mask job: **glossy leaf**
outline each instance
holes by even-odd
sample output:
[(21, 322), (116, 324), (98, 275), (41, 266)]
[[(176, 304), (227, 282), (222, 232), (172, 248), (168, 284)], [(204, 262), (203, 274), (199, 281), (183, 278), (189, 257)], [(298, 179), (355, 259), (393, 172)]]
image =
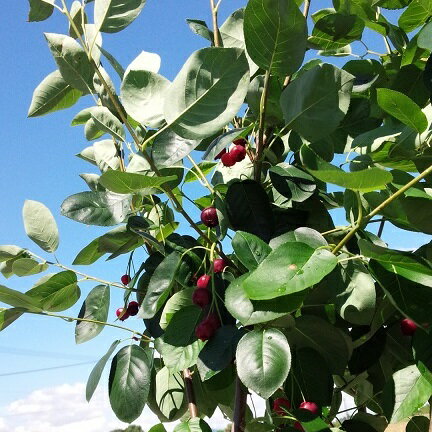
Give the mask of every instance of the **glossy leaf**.
[(172, 317), (165, 330), (164, 339), (165, 342), (173, 346), (187, 346), (194, 342), (197, 339), (195, 335), (195, 329), (200, 322), (202, 321), (203, 317), (202, 309), (195, 305), (189, 305), (191, 306), (186, 306), (177, 311)]
[(214, 33), (208, 27), (205, 21), (192, 19), (186, 19), (186, 21), (193, 33), (194, 33), (203, 37), (209, 41), (210, 41), (213, 46), (214, 44)]
[(232, 244), (234, 251), (241, 262), (248, 270), (255, 270), (261, 262), (266, 258), (271, 251), (271, 247), (258, 237), (247, 232), (237, 231), (232, 241)]
[(301, 291), (317, 283), (325, 276), (333, 270), (337, 263), (337, 259), (332, 253), (325, 249), (315, 249), (303, 243), (297, 242), (288, 242), (283, 244), (271, 252), (261, 263), (244, 281), (242, 285), (249, 298), (257, 300), (271, 299), (285, 295)]
[(21, 277), (38, 274), (44, 271), (48, 268), (48, 264), (44, 263), (40, 263), (32, 258), (18, 258), (17, 260), (13, 260), (12, 266), (12, 270), (15, 275)]
[(281, 98), (281, 105), (285, 121), (294, 130), (309, 141), (315, 141), (326, 136), (335, 130), (344, 117), (348, 110), (350, 102), (350, 95), (354, 80), (354, 76), (329, 64), (321, 64), (305, 72), (291, 83), (283, 92)]
[(14, 245), (0, 245), (0, 262), (4, 262), (9, 260), (13, 258), (19, 257), (21, 255), (25, 252), (24, 249)]
[(9, 309), (4, 309), (0, 310), (0, 331), (4, 330), (6, 328), (19, 318), (25, 311), (25, 309), (17, 308), (13, 308)]
[(74, 88), (64, 80), (60, 72), (56, 70), (47, 76), (36, 88), (33, 93), (32, 100), (28, 112), (28, 117), (38, 117), (53, 112), (71, 107), (78, 101), (82, 94), (82, 92)]
[(117, 417), (122, 421), (130, 423), (140, 416), (145, 405), (148, 396), (150, 385), (150, 377), (151, 373), (150, 369), (151, 359), (149, 353), (150, 350), (145, 350), (139, 346), (135, 345), (130, 345), (122, 348), (115, 356), (112, 361), (111, 365), (109, 381), (109, 394), (111, 406)]
[(91, 111), (91, 117), (98, 129), (106, 133), (110, 134), (113, 138), (121, 142), (125, 142), (125, 132), (123, 126), (116, 116), (106, 107), (98, 107)]
[(246, 95), (249, 81), (249, 74), (247, 61), (243, 51), (235, 48), (204, 48), (192, 54), (167, 91), (165, 100), (164, 113), (166, 121), (179, 136), (190, 139), (201, 139), (212, 135), (228, 124), (240, 108)]
[(184, 383), (182, 375), (180, 372), (172, 372), (166, 367), (162, 367), (157, 373), (155, 379), (155, 401), (161, 413), (168, 421), (172, 419), (183, 406), (185, 395)]
[[(110, 303), (110, 290), (108, 286), (104, 285), (99, 285), (91, 290), (83, 304), (79, 313), (78, 318), (82, 318), (88, 320), (98, 321), (103, 323), (107, 321)], [(105, 325), (97, 323), (84, 321), (77, 321), (75, 332), (75, 340), (77, 344), (86, 342), (97, 336), (103, 329)]]
[(94, 14), (95, 24), (100, 31), (107, 33), (115, 33), (121, 31), (133, 22), (137, 18), (145, 4), (147, 0), (95, 0)]
[(0, 302), (4, 303), (11, 306), (18, 308), (23, 308), (28, 310), (38, 312), (43, 310), (39, 302), (35, 299), (27, 295), (15, 290), (6, 287), (0, 284)]
[(29, 0), (29, 4), (30, 8), (28, 18), (28, 22), (36, 22), (43, 21), (47, 19), (53, 14), (54, 8), (53, 4), (55, 0)]
[(399, 26), (406, 32), (409, 32), (414, 30), (418, 27), (424, 24), (427, 19), (432, 15), (432, 7), (431, 3), (427, 0), (413, 0), (403, 12), (400, 16), (398, 22)]
[(307, 33), (306, 21), (294, 0), (250, 0), (245, 10), (244, 25), (245, 40), (247, 51), (254, 62), (260, 67), (282, 77), (292, 74), (300, 68), (305, 54)]
[(162, 329), (166, 329), (175, 314), (175, 313), (188, 306), (193, 305), (192, 296), (194, 288), (190, 287), (180, 291), (174, 294), (166, 303), (163, 309), (160, 321), (160, 325)]
[(25, 230), (28, 237), (45, 251), (48, 252), (54, 252), (57, 250), (59, 242), (59, 236), (57, 224), (50, 210), (43, 204), (37, 201), (30, 200), (26, 200), (23, 207), (23, 217)]
[(211, 432), (211, 428), (210, 427), (204, 420), (199, 418), (200, 417), (194, 417), (196, 418), (192, 418), (186, 422), (179, 423), (174, 429), (174, 432)]
[(272, 395), (283, 383), (287, 377), (291, 366), (291, 351), (285, 336), (279, 330), (273, 329), (254, 330), (246, 334), (240, 341), (237, 347), (236, 356), (236, 363), (242, 366), (237, 369), (239, 377), (245, 386), (255, 392), (262, 397), (266, 399)]
[(104, 369), (109, 359), (117, 347), (120, 343), (120, 340), (115, 340), (111, 345), (107, 352), (104, 355), (96, 364), (92, 370), (89, 376), (86, 386), (86, 399), (88, 403), (90, 401), (98, 385)]

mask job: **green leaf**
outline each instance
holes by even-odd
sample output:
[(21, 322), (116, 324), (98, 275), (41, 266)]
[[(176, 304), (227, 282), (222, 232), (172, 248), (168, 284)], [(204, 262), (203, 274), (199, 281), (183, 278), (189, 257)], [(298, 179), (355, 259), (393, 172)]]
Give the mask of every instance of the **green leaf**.
[(336, 129), (344, 117), (348, 110), (350, 102), (350, 95), (354, 80), (354, 76), (329, 64), (321, 64), (307, 71), (293, 81), (283, 92), (281, 96), (281, 105), (285, 121), (294, 130), (311, 142), (324, 138)]
[(23, 207), (23, 215), (24, 225), (27, 236), (45, 251), (48, 252), (54, 252), (57, 250), (59, 242), (59, 236), (57, 224), (50, 210), (43, 204), (37, 201), (30, 200), (26, 200)]
[(406, 32), (410, 32), (414, 30), (418, 27), (424, 24), (427, 20), (432, 14), (432, 7), (431, 3), (427, 0), (413, 0), (403, 12), (399, 17), (398, 22), (400, 28)]
[(13, 258), (16, 258), (21, 255), (25, 252), (25, 250), (17, 246), (13, 245), (0, 245), (0, 262), (4, 262), (9, 260)]
[(245, 137), (252, 129), (251, 125), (250, 127), (244, 128), (232, 129), (224, 133), (213, 140), (212, 140), (204, 154), (202, 158), (209, 161), (213, 161), (218, 154), (225, 148), (231, 145), (234, 140), (240, 137)]
[(121, 31), (133, 22), (138, 16), (146, 3), (146, 0), (95, 0), (94, 14), (96, 27), (101, 31), (107, 33), (115, 33)]
[(121, 349), (115, 356), (112, 361), (109, 379), (109, 396), (112, 409), (118, 418), (124, 422), (130, 423), (140, 416), (145, 405), (148, 396), (150, 385), (151, 371), (150, 367), (151, 361), (149, 357), (149, 350), (145, 350), (139, 346), (135, 345), (130, 345)]
[(181, 262), (181, 255), (177, 252), (173, 252), (166, 256), (163, 260), (157, 267), (151, 277), (147, 291), (141, 307), (142, 317), (145, 318), (153, 318), (158, 311), (162, 306), (166, 300), (175, 282), (175, 277)]
[(81, 192), (66, 198), (61, 207), (61, 214), (76, 221), (90, 225), (107, 226), (116, 225), (124, 221), (129, 211), (131, 199), (130, 195), (123, 195), (107, 192)]
[[(70, 8), (70, 15), (74, 24), (74, 27), (69, 21), (69, 34), (72, 38), (76, 39), (84, 34), (84, 30), (83, 25), (85, 25), (89, 22), (83, 6), (80, 1), (74, 0)], [(74, 30), (76, 26), (78, 33)]]
[(210, 41), (213, 46), (214, 44), (214, 33), (208, 27), (206, 22), (201, 20), (191, 19), (186, 19), (186, 21), (193, 33), (194, 33), (203, 37), (209, 41)]
[[(120, 170), (120, 162), (119, 153), (116, 145), (112, 139), (106, 139), (94, 143), (93, 145), (95, 162), (99, 169), (103, 172), (110, 170)], [(90, 122), (94, 122), (92, 118), (87, 124)], [(100, 177), (99, 180), (100, 183)]]
[(17, 308), (13, 308), (9, 309), (6, 309), (0, 310), (0, 331), (4, 330), (7, 327), (19, 318), (25, 311), (25, 309)]
[(154, 141), (152, 147), (152, 158), (158, 167), (170, 167), (180, 161), (194, 150), (200, 143), (200, 141), (187, 139), (181, 137), (169, 129), (157, 136)]
[(18, 308), (22, 308), (26, 309), (30, 311), (39, 312), (43, 310), (39, 302), (35, 299), (27, 295), (15, 290), (6, 287), (0, 284), (0, 301), (11, 306)]
[[(79, 313), (78, 318), (83, 318), (83, 319), (99, 321), (103, 323), (107, 322), (110, 302), (110, 291), (109, 286), (103, 285), (99, 285), (91, 290), (83, 304)], [(75, 340), (77, 344), (86, 342), (97, 336), (103, 329), (105, 325), (92, 322), (82, 321), (77, 321), (75, 332)]]
[(362, 254), (379, 262), (380, 265), (390, 272), (392, 272), (412, 281), (432, 288), (432, 265), (426, 260), (412, 253), (408, 252), (395, 250), (376, 245), (366, 240), (359, 240), (359, 246)]
[(75, 89), (65, 81), (59, 71), (57, 70), (48, 75), (36, 88), (33, 93), (32, 100), (28, 112), (28, 117), (38, 117), (53, 112), (71, 107), (78, 101), (82, 94), (82, 92)]
[(211, 432), (212, 430), (208, 424), (202, 419), (195, 417), (196, 418), (192, 418), (186, 422), (182, 422), (177, 425), (174, 429), (174, 432)]
[(32, 275), (40, 273), (44, 271), (48, 268), (48, 264), (44, 263), (39, 263), (35, 260), (30, 258), (20, 258), (13, 261), (12, 270), (14, 274), (20, 277)]
[(192, 286), (191, 288), (187, 288), (176, 293), (167, 301), (162, 312), (160, 320), (160, 325), (162, 329), (166, 329), (168, 325), (171, 321), (176, 312), (180, 310), (185, 307), (193, 305), (192, 300), (192, 296), (194, 289)]
[(291, 366), (291, 354), (289, 345), (284, 335), (279, 330), (273, 329), (264, 329), (260, 330), (254, 330), (248, 333), (242, 338), (238, 344), (236, 354), (236, 360), (237, 364), (242, 366), (237, 368), (237, 372), (240, 379), (246, 387), (252, 390), (265, 399), (269, 398), (283, 383), (287, 377)]
[(281, 297), (274, 300), (255, 301), (251, 301), (248, 297), (242, 285), (242, 283), (249, 274), (245, 274), (231, 282), (225, 293), (225, 305), (230, 314), (241, 322), (244, 326), (271, 321), (280, 318), (297, 309), (301, 306), (305, 296), (305, 293), (297, 293)]
[(273, 219), (273, 215), (268, 196), (262, 186), (257, 182), (250, 180), (231, 182), (226, 195), (225, 201), (227, 213), (231, 226), (235, 231), (240, 230), (256, 235), (265, 241), (269, 241), (273, 233), (274, 228)]
[(120, 79), (123, 79), (124, 73), (125, 72), (123, 68), (120, 63), (116, 60), (116, 58), (103, 48), (99, 45), (98, 48), (113, 68), (117, 73), (119, 75)]
[(184, 138), (195, 139), (202, 139), (212, 135), (228, 124), (237, 113), (244, 101), (249, 83), (249, 70), (246, 58), (243, 50), (235, 48), (204, 48), (193, 53), (168, 89), (165, 99), (164, 113), (166, 121), (177, 134)]
[(135, 193), (150, 188), (159, 187), (165, 183), (175, 180), (175, 176), (158, 177), (154, 176), (148, 176), (141, 174), (110, 170), (100, 176), (100, 182), (104, 187), (113, 192), (121, 194)]
[(301, 227), (293, 231), (288, 232), (274, 238), (270, 242), (271, 249), (275, 249), (284, 243), (289, 242), (299, 242), (304, 243), (313, 248), (318, 248), (324, 246), (328, 246), (328, 244), (324, 237), (317, 231), (313, 229), (305, 227)]
[(249, 270), (253, 270), (257, 268), (260, 263), (268, 256), (272, 249), (269, 245), (256, 236), (247, 232), (237, 231), (232, 241), (232, 246), (240, 262)]
[[(197, 164), (203, 174), (206, 176), (211, 173), (213, 169), (217, 164), (216, 162), (208, 161), (202, 161), (201, 163)], [(201, 177), (197, 170), (193, 166), (186, 174), (184, 178), (184, 183), (195, 182), (193, 181), (197, 181), (202, 178)]]
[(157, 373), (155, 379), (155, 401), (162, 415), (169, 420), (173, 419), (182, 407), (184, 402), (185, 396), (184, 382), (181, 372), (173, 372), (166, 367), (162, 367)]
[(99, 107), (95, 107), (91, 112), (91, 117), (95, 124), (98, 129), (102, 131), (111, 135), (115, 139), (124, 142), (126, 138), (125, 132), (122, 124), (114, 114), (106, 107), (101, 106)]
[(53, 4), (55, 0), (29, 0), (29, 4), (30, 8), (28, 18), (28, 22), (36, 22), (43, 21), (47, 19), (52, 15), (54, 8)]
[(308, 171), (315, 177), (324, 182), (331, 183), (352, 190), (362, 192), (370, 192), (379, 189), (385, 189), (386, 185), (391, 182), (393, 178), (391, 173), (383, 169), (375, 167), (359, 171), (347, 172), (325, 161), (313, 151), (310, 147), (303, 145), (301, 149), (301, 154), (302, 160)]
[(335, 13), (329, 13), (318, 20), (313, 28), (311, 37), (307, 40), (311, 45), (322, 50), (337, 50), (343, 48), (350, 43), (361, 39), (365, 25), (363, 20), (355, 14)]
[(165, 100), (165, 95), (170, 84), (170, 81), (157, 73), (159, 67), (154, 67), (152, 60), (148, 58), (155, 55), (143, 52), (129, 65), (124, 75), (121, 87), (121, 99), (126, 111), (133, 119), (142, 124), (152, 127), (156, 127), (160, 126), (164, 119), (163, 114), (163, 108)]
[(406, 125), (420, 133), (426, 130), (428, 126), (428, 121), (425, 114), (422, 112), (420, 107), (405, 94), (389, 89), (381, 88), (377, 90), (377, 101), (379, 106), (385, 111)]
[(77, 275), (72, 271), (63, 271), (47, 277), (43, 277), (32, 289), (26, 292), (27, 295), (35, 299), (41, 306), (44, 310), (52, 312), (59, 312), (70, 308), (77, 302), (80, 296), (81, 292), (77, 284)]
[(50, 33), (45, 33), (45, 37), (48, 43), (49, 48), (56, 62), (62, 77), (70, 86), (80, 91), (84, 94), (91, 92), (94, 71), (91, 64), (84, 50), (77, 41), (66, 35)]
[(416, 365), (412, 365), (398, 371), (393, 374), (393, 381), (391, 387), (391, 392), (393, 396), (394, 405), (390, 417), (390, 423), (396, 423), (403, 420), (416, 413), (428, 400), (432, 392), (432, 385), (420, 372)]
[(430, 420), (428, 417), (422, 416), (416, 416), (411, 418), (406, 427), (406, 432), (428, 432), (429, 430), (429, 426)]
[(92, 370), (89, 376), (86, 386), (86, 399), (88, 403), (90, 401), (97, 387), (106, 364), (113, 353), (121, 341), (116, 339), (111, 345), (108, 351), (104, 355), (96, 364)]
[(261, 263), (244, 281), (242, 285), (249, 298), (257, 300), (271, 299), (285, 295), (301, 291), (317, 283), (333, 270), (337, 263), (337, 259), (331, 252), (326, 249), (315, 249), (303, 243), (297, 242), (288, 242), (283, 244), (271, 252)]
[[(417, 47), (425, 49), (429, 51), (432, 51), (432, 26), (430, 22), (429, 23), (425, 25), (418, 35), (417, 43)], [(432, 15), (432, 12), (429, 14)]]
[(203, 317), (202, 309), (195, 305), (189, 305), (191, 306), (186, 306), (179, 310), (174, 314), (165, 330), (164, 341), (169, 344), (175, 346), (186, 346), (191, 344), (197, 339), (195, 335), (195, 329), (200, 322), (202, 321)]
[(244, 24), (244, 32), (247, 51), (254, 62), (260, 67), (282, 77), (290, 75), (299, 69), (303, 61), (306, 49), (307, 33), (306, 20), (294, 0), (249, 0), (245, 9)]

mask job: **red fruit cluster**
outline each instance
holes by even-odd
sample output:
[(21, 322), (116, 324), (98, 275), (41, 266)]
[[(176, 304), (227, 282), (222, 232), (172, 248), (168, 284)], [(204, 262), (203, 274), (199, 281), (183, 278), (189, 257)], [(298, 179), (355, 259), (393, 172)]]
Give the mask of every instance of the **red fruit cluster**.
[(228, 265), (228, 263), (223, 259), (217, 259), (213, 261), (214, 273), (221, 273)]
[(201, 211), (201, 222), (206, 226), (211, 228), (216, 227), (219, 223), (216, 208), (212, 207), (208, 207)]
[(217, 315), (213, 313), (211, 313), (197, 326), (195, 330), (195, 334), (197, 338), (203, 341), (210, 339), (221, 325), (220, 321)]
[(192, 296), (193, 303), (201, 308), (205, 308), (209, 304), (211, 300), (211, 293), (208, 289), (208, 285), (211, 279), (209, 275), (204, 275), (199, 278), (197, 282), (197, 286)]
[[(276, 398), (273, 403), (273, 410), (277, 415), (281, 416), (285, 416), (291, 408), (291, 403), (285, 398)], [(304, 401), (299, 405), (299, 409), (308, 411), (315, 416), (320, 415), (321, 411), (319, 407), (316, 403), (312, 402)], [(296, 421), (293, 425), (294, 429), (301, 431), (305, 431), (300, 422)]]
[(404, 335), (407, 336), (413, 336), (417, 329), (417, 325), (411, 320), (407, 318), (404, 318), (400, 323), (401, 330)]
[(245, 145), (246, 147), (247, 142), (244, 138), (240, 138), (233, 141), (234, 147), (228, 152), (224, 148), (214, 159), (221, 159), (222, 164), (227, 167), (230, 167), (241, 161), (245, 159), (246, 155), (246, 150)]
[(116, 311), (116, 316), (122, 321), (127, 320), (130, 316), (134, 316), (138, 314), (139, 308), (140, 307), (139, 303), (135, 301), (130, 301), (126, 309), (124, 308), (118, 308)]
[(291, 404), (287, 399), (283, 398), (278, 398), (274, 400), (273, 405), (273, 410), (276, 414), (280, 416), (284, 416), (287, 412), (287, 411), (291, 409)]
[(128, 285), (130, 283), (131, 279), (129, 275), (128, 274), (124, 274), (121, 278), (121, 281), (123, 285)]

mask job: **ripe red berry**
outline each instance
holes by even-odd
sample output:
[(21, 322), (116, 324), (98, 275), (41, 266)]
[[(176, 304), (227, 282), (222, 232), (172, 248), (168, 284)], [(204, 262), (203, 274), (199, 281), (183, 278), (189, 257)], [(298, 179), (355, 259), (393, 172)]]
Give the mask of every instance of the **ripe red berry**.
[(400, 323), (401, 330), (404, 335), (407, 336), (413, 336), (417, 329), (417, 325), (411, 320), (407, 318), (404, 318)]
[(121, 281), (123, 285), (128, 285), (131, 280), (130, 276), (128, 274), (124, 274), (121, 278)]
[(138, 314), (139, 308), (140, 307), (139, 303), (135, 301), (131, 301), (128, 305), (127, 309), (127, 313), (131, 316), (134, 316)]
[(228, 265), (224, 259), (216, 259), (213, 264), (214, 266), (214, 272), (217, 273), (223, 272), (223, 271)]
[(299, 409), (307, 410), (308, 411), (317, 416), (320, 414), (320, 409), (318, 405), (316, 403), (312, 402), (304, 401), (299, 405)]
[(207, 289), (208, 287), (208, 285), (211, 279), (210, 275), (205, 275), (207, 274), (203, 275), (197, 280), (197, 285), (196, 283), (197, 288), (203, 289)]
[(192, 300), (194, 304), (202, 308), (203, 308), (209, 304), (211, 299), (211, 295), (208, 289), (204, 288), (196, 288), (192, 296)]
[(232, 150), (230, 150), (231, 157), (237, 162), (239, 162), (245, 159), (246, 155), (246, 150), (244, 146), (240, 145), (236, 145)]
[(218, 225), (219, 223), (216, 208), (212, 207), (206, 207), (201, 213), (201, 219), (202, 223), (208, 227), (212, 228)]
[(123, 308), (118, 308), (116, 311), (116, 316), (122, 321), (123, 321), (130, 317), (129, 316), (128, 311)]
[(233, 141), (233, 144), (243, 146), (243, 147), (247, 144), (247, 140), (244, 138), (238, 138)]
[(215, 332), (221, 325), (221, 323), (217, 314), (213, 313), (210, 313), (204, 321), (211, 326), (214, 330)]
[(222, 155), (221, 160), (222, 164), (226, 167), (230, 167), (234, 165), (235, 165), (236, 161), (233, 157), (232, 153), (230, 152), (229, 152)]
[(285, 415), (287, 410), (291, 409), (291, 405), (289, 401), (287, 399), (283, 398), (278, 398), (274, 400), (273, 405), (273, 410), (276, 414), (280, 416), (284, 416)]
[(227, 153), (226, 149), (224, 148), (221, 152), (216, 155), (214, 159), (216, 160), (221, 158), (223, 155)]
[(198, 325), (195, 330), (195, 334), (197, 338), (202, 340), (203, 341), (210, 339), (213, 335), (215, 331), (215, 330), (209, 323), (204, 320), (199, 324)]
[(294, 428), (295, 429), (301, 431), (305, 432), (304, 431), (304, 429), (301, 424), (301, 423), (297, 421), (298, 422), (295, 422), (293, 426)]

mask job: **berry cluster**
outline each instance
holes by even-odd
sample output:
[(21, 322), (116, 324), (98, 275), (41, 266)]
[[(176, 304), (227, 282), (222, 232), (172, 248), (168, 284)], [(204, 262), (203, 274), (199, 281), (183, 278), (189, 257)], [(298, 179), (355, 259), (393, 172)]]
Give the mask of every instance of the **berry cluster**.
[[(273, 411), (279, 416), (285, 416), (291, 408), (291, 404), (290, 401), (284, 398), (276, 398), (273, 403)], [(300, 404), (298, 408), (301, 410), (309, 411), (312, 415), (317, 416), (321, 415), (321, 411), (318, 405), (313, 402), (305, 401)], [(304, 429), (300, 422), (296, 421), (293, 425), (294, 429), (301, 431), (304, 431)]]
[(118, 308), (116, 311), (116, 316), (121, 320), (119, 321), (123, 321), (125, 320), (131, 316), (134, 316), (138, 314), (139, 308), (140, 307), (139, 303), (135, 301), (130, 301), (127, 307), (128, 308)]
[(245, 159), (246, 155), (246, 150), (245, 145), (246, 147), (247, 142), (244, 138), (240, 138), (233, 141), (234, 147), (227, 152), (224, 148), (214, 159), (221, 159), (222, 164), (227, 167), (230, 167), (241, 161)]

